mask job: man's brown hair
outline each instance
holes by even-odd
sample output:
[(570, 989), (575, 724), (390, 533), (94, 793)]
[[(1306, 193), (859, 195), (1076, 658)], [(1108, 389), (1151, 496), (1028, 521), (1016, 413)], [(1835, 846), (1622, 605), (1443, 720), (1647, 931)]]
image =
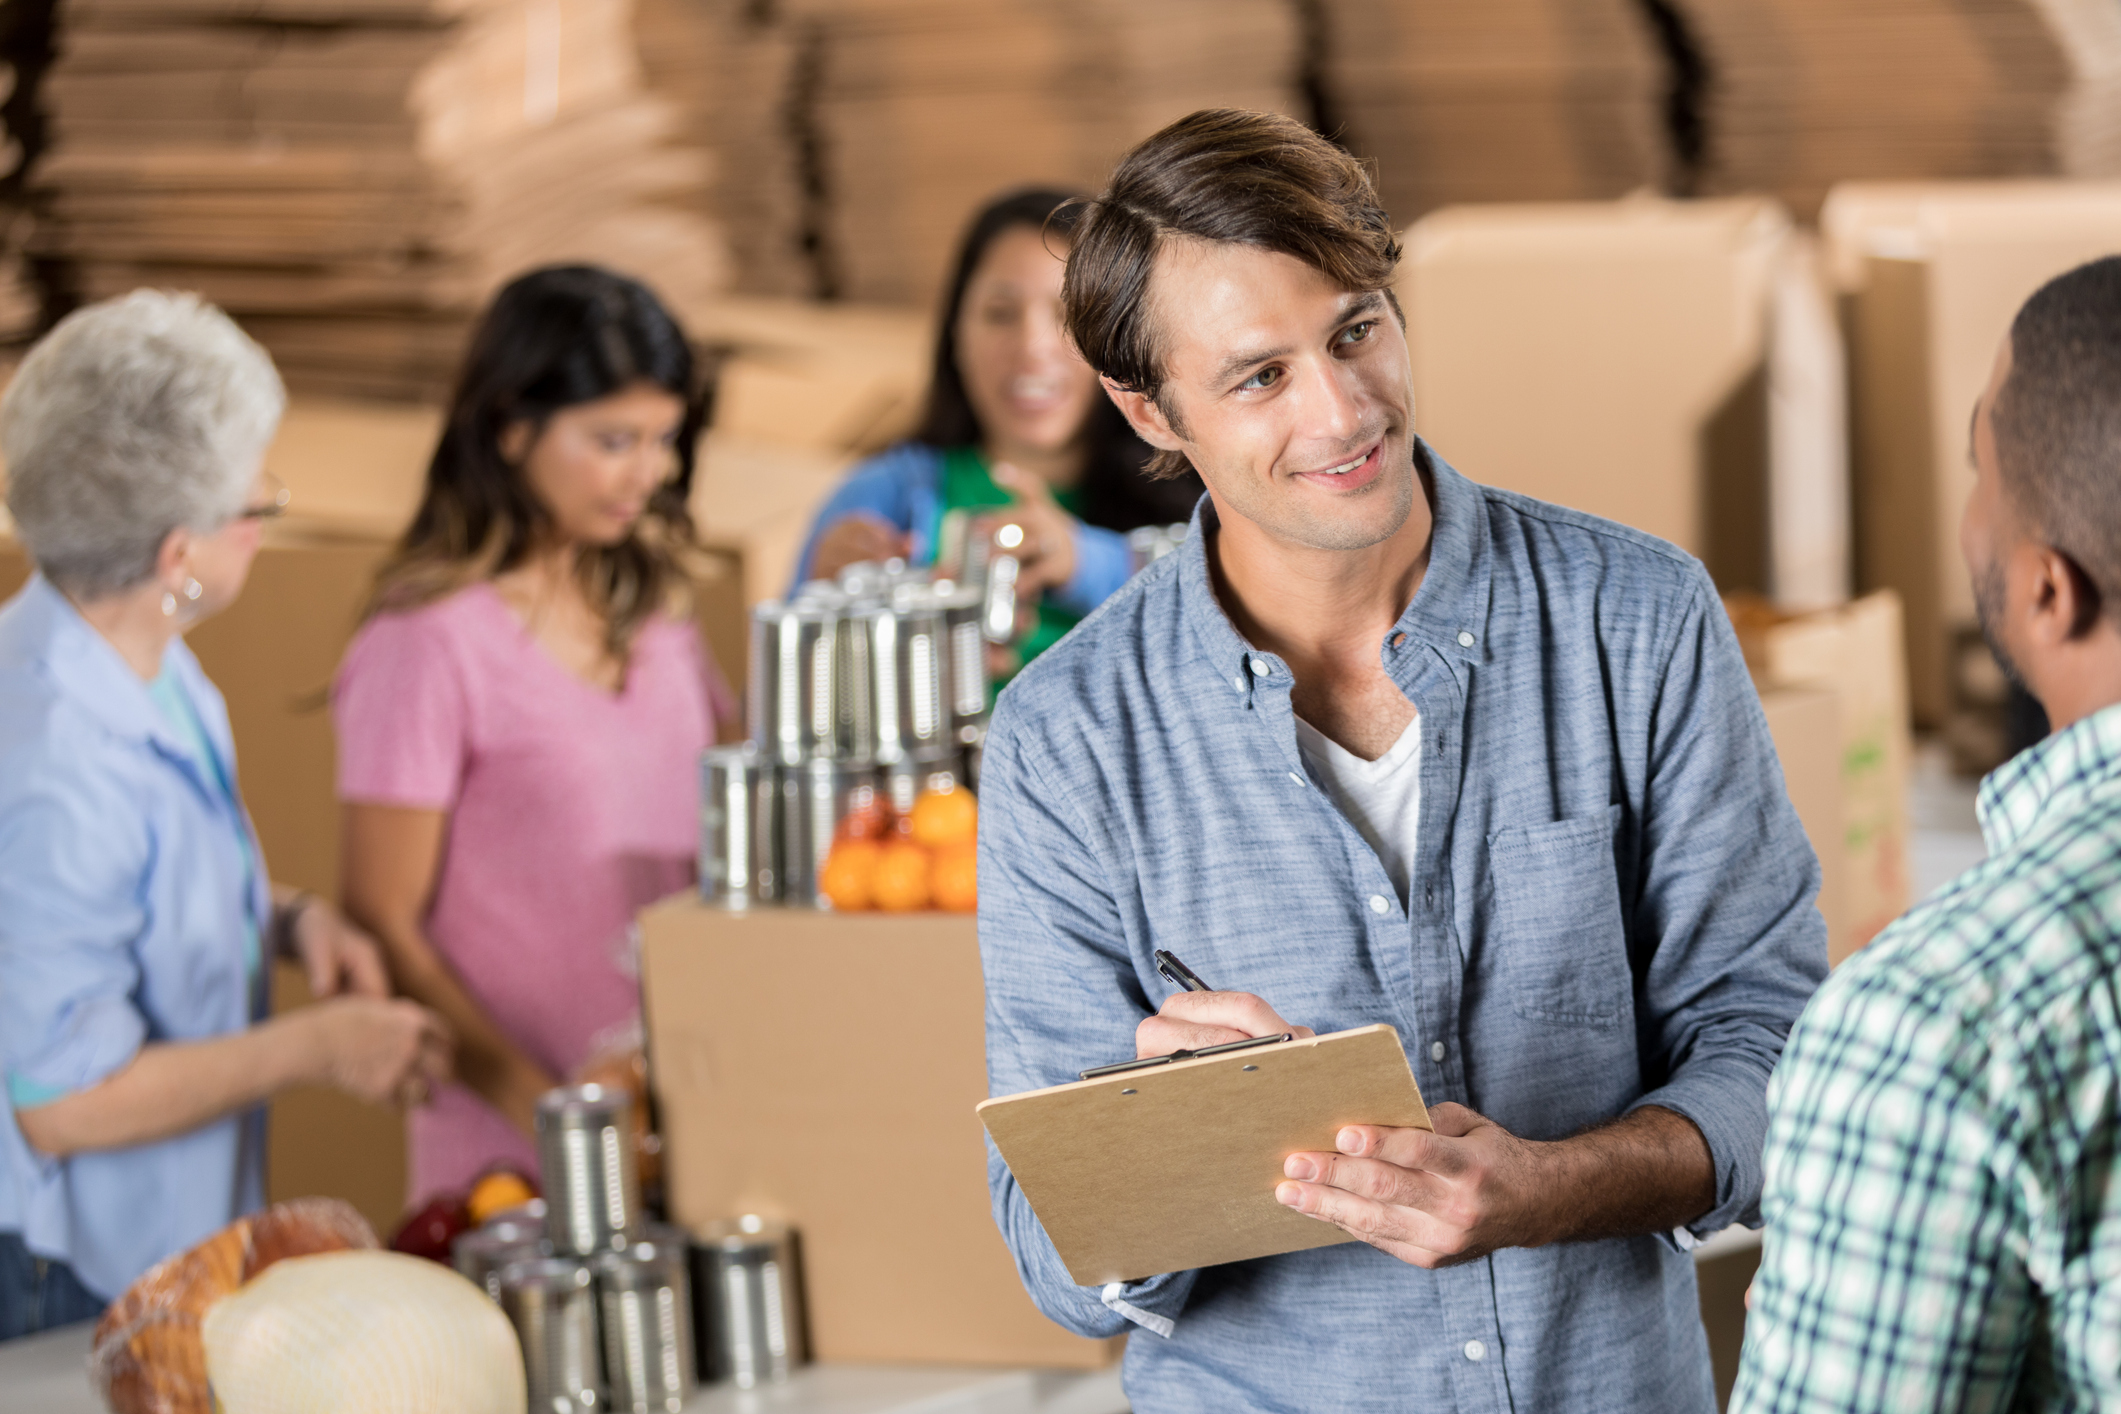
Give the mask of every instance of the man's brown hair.
[[(1230, 108), (1197, 111), (1144, 140), (1123, 159), (1104, 195), (1092, 200), (1076, 227), (1066, 269), (1063, 297), (1067, 327), (1083, 357), (1097, 372), (1122, 387), (1156, 399), (1167, 420), (1183, 435), (1173, 408), (1161, 399), (1165, 357), (1147, 308), (1147, 295), (1157, 255), (1172, 236), (1245, 244), (1300, 259), (1351, 292), (1389, 291), (1401, 249), (1364, 168), (1354, 157), (1291, 118)], [(1145, 469), (1150, 476), (1178, 476), (1190, 468), (1182, 452), (1159, 452)]]

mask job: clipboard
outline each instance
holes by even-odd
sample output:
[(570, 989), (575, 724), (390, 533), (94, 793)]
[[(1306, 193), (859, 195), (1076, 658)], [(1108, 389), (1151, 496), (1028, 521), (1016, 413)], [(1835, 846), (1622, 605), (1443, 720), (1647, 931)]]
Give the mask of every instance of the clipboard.
[(1076, 1283), (1090, 1286), (1353, 1241), (1339, 1228), (1284, 1207), (1273, 1197), (1287, 1154), (1334, 1149), (1337, 1131), (1348, 1123), (1432, 1128), (1396, 1029), (1375, 1025), (986, 1100), (977, 1112)]

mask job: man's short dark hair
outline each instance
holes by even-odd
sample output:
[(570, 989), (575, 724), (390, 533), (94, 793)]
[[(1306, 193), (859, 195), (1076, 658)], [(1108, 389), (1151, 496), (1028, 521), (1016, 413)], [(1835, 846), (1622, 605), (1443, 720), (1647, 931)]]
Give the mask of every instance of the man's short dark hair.
[(2097, 588), (2104, 610), (2121, 609), (2121, 255), (2091, 262), (2049, 281), (2019, 310), (2010, 329), (2011, 370), (1991, 409), (1999, 465), (2006, 490), (2031, 532), (2072, 559)]
[[(1163, 351), (1145, 304), (1158, 253), (1171, 236), (1238, 243), (1287, 254), (1321, 271), (1348, 291), (1389, 290), (1401, 250), (1361, 162), (1306, 127), (1282, 115), (1231, 109), (1197, 111), (1148, 138), (1122, 160), (1106, 193), (1090, 202), (1076, 229), (1067, 264), (1063, 300), (1069, 332), (1086, 361), (1102, 375), (1127, 389), (1153, 397), (1176, 427), (1171, 408), (1162, 401)], [(1181, 475), (1189, 466), (1182, 453), (1163, 452), (1146, 468), (1150, 475)]]

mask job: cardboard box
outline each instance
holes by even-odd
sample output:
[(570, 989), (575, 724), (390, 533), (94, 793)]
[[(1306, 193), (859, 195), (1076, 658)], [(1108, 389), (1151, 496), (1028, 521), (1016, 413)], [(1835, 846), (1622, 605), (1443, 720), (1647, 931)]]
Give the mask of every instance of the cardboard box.
[[(1913, 757), (1901, 653), (1902, 619), (1898, 596), (1883, 590), (1840, 609), (1793, 616), (1756, 601), (1731, 604), (1740, 642), (1766, 703), (1776, 692), (1825, 691), (1835, 697), (1840, 819), (1831, 829), (1813, 829), (1827, 814), (1801, 799), (1792, 758), (1813, 748), (1795, 749), (1797, 720), (1786, 711), (1780, 728), (1769, 713), (1794, 800), (1831, 880), (1821, 899), (1829, 924), (1829, 954), (1836, 963), (1864, 945), (1911, 904), (1908, 795)], [(1806, 740), (1817, 740), (1815, 725), (1806, 728)]]
[(1816, 902), (1828, 925), (1828, 950), (1831, 963), (1852, 951), (1847, 939), (1849, 859), (1842, 845), (1844, 825), (1840, 759), (1840, 701), (1832, 690), (1814, 687), (1780, 687), (1759, 683), (1760, 696), (1790, 798), (1821, 865), (1822, 881)]
[(1834, 189), (1822, 211), (1822, 232), (1841, 291), (1850, 349), (1858, 578), (1864, 589), (1895, 589), (1905, 607), (1908, 679), (1915, 722), (1927, 728), (1944, 728), (1961, 705), (1954, 689), (1954, 644), (1975, 622), (1974, 596), (1957, 544), (1958, 522), (1973, 485), (1967, 442), (1969, 420), (2017, 309), (2043, 282), (2089, 260), (2121, 250), (2121, 182), (1849, 183)]
[(974, 918), (955, 915), (836, 914), (771, 908), (733, 914), (682, 895), (642, 914), (643, 979), (653, 1081), (668, 1161), (666, 1191), (673, 1218), (690, 1228), (751, 1211), (790, 1222), (800, 1233), (811, 1348), (820, 1361), (1097, 1367), (1116, 1358), (1119, 1341), (1085, 1341), (1052, 1324), (1032, 1306), (991, 1215), (985, 1176), (985, 1140), (974, 1107), (987, 1096), (983, 983)]
[(1409, 321), (1417, 427), (1445, 458), (1474, 479), (1605, 516), (1661, 537), (1701, 557), (1724, 590), (1751, 588), (1805, 606), (1839, 603), (1847, 594), (1847, 533), (1842, 382), (1838, 339), (1812, 254), (1774, 203), (1753, 199), (1686, 203), (1640, 198), (1616, 202), (1449, 208), (1410, 228), (1398, 287)]

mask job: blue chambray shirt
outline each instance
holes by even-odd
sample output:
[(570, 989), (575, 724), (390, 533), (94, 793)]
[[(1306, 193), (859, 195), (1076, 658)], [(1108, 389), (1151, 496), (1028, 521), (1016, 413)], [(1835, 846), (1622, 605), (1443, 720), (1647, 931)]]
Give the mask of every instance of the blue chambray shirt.
[[(1215, 511), (1204, 499), (1185, 549), (1151, 567), (1022, 674), (1001, 697), (983, 764), (980, 915), (991, 1092), (1005, 1094), (1072, 1081), (1079, 1067), (1133, 1055), (1134, 1029), (1171, 989), (1154, 972), (1151, 949), (1169, 946), (1218, 987), (1253, 992), (1320, 1033), (1383, 1021), (1398, 1029), (1426, 1099), (1461, 1101), (1530, 1140), (1558, 1139), (1652, 1103), (1697, 1124), (1715, 1160), (1716, 1202), (1694, 1231), (1758, 1221), (1767, 1080), (1791, 1024), (1827, 969), (1817, 863), (1787, 797), (1766, 723), (1723, 608), (1699, 563), (1669, 545), (1612, 523), (1469, 482), (1423, 448), (1435, 522), (1430, 564), (1413, 602), (1378, 647), (1385, 668), (1421, 715), (1419, 851), (1405, 907), (1379, 859), (1306, 769), (1294, 732), (1288, 664), (1247, 646), (1214, 597), (1204, 549)], [(1715, 1404), (1692, 1262), (1667, 1235), (1512, 1250), (1432, 1273), (1355, 1243), (1153, 1278), (1126, 1288), (1125, 1301), (1176, 1323), (1168, 1338), (1137, 1328), (1069, 1276), (991, 1144), (990, 1179), (996, 1217), (1032, 1297), (1056, 1322), (1089, 1336), (1132, 1331), (1124, 1382), (1141, 1414), (1248, 1410), (1713, 1411)]]
[[(243, 1030), (265, 1014), (264, 980), (248, 953), (270, 913), (269, 884), (245, 857), (256, 845), (249, 821), (119, 655), (46, 580), (37, 575), (0, 610), (0, 1062), (14, 1103), (36, 1103), (94, 1085), (126, 1064), (144, 1044), (208, 1039)], [(147, 1268), (263, 1204), (263, 1110), (256, 1109), (156, 1143), (52, 1159), (26, 1145), (8, 1107), (0, 1116), (0, 1230), (18, 1233), (33, 1253), (67, 1262), (91, 1291), (114, 1298)], [(163, 664), (223, 763), (235, 761), (225, 705), (185, 644), (171, 643)]]

